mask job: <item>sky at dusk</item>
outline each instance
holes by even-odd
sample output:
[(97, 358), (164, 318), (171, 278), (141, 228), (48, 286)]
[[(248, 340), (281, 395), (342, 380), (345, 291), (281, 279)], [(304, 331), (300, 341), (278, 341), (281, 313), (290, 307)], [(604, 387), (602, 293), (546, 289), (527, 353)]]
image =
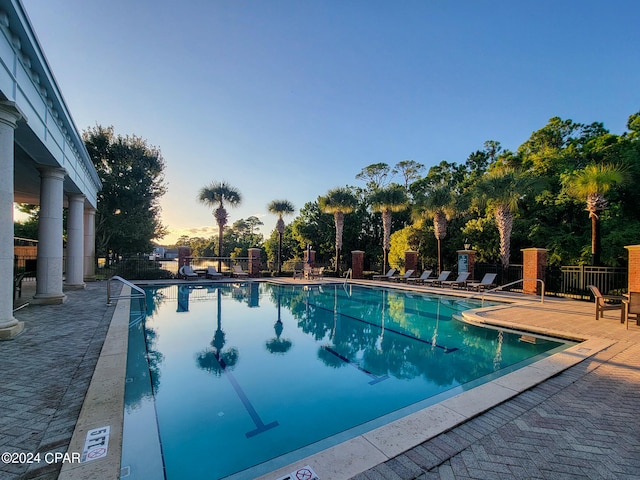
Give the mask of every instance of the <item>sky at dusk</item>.
[(135, 134), (160, 149), (166, 163), (165, 177), (169, 192), (161, 200), (163, 222), (171, 232), (161, 243), (172, 243), (180, 234), (209, 237), (217, 232), (211, 209), (197, 202), (198, 189), (214, 181), (226, 181), (240, 190), (244, 202), (230, 211), (230, 223), (255, 214), (264, 222), (263, 233), (269, 234), (278, 220), (265, 207), (274, 199), (289, 199), (297, 209), (337, 186), (364, 184), (355, 177), (367, 164), (413, 160), (429, 167), (443, 161), (462, 163), (488, 140), (498, 140), (505, 149), (515, 150), (554, 115), (582, 123), (601, 122), (614, 134), (624, 133), (628, 116), (640, 110), (640, 1), (546, 0), (535, 1), (353, 0), (329, 1), (297, 0), (22, 0), (25, 8), (78, 129), (113, 125), (117, 134)]

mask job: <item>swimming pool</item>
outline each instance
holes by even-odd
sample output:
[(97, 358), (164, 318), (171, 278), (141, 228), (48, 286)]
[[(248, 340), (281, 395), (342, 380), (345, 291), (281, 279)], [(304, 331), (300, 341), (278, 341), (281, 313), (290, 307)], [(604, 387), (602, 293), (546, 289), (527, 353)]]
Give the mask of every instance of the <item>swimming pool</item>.
[(456, 314), (480, 304), (470, 300), (385, 289), (340, 285), (300, 286), (247, 282), (205, 286), (183, 285), (148, 288), (148, 314), (144, 317), (132, 307), (129, 339), (122, 466), (129, 479), (148, 478), (252, 478), (333, 445), (521, 367), (568, 346), (559, 341), (470, 325), (454, 319)]

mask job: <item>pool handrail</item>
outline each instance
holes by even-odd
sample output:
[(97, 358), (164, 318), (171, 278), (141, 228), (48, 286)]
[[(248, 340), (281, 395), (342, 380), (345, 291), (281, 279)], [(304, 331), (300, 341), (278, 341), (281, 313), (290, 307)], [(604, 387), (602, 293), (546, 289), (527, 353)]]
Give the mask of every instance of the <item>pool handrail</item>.
[(352, 278), (352, 269), (350, 268), (346, 271), (345, 275), (345, 279), (344, 283), (345, 287), (347, 283), (349, 278), (353, 279)]
[(535, 278), (523, 278), (488, 290), (484, 290), (463, 299), (467, 300), (478, 296), (481, 294), (482, 305), (484, 305), (484, 298), (485, 294), (497, 291), (509, 286), (526, 281), (535, 281), (541, 283), (541, 303), (544, 303), (545, 289), (545, 284), (543, 280)]
[[(130, 298), (141, 298), (145, 299), (144, 304), (146, 310), (146, 294), (144, 290), (125, 279), (117, 275), (113, 275), (115, 276), (110, 277), (107, 283), (107, 305), (111, 305), (111, 299)], [(125, 285), (129, 286), (133, 290), (137, 292), (130, 295), (111, 296), (111, 282), (115, 280), (119, 281)]]

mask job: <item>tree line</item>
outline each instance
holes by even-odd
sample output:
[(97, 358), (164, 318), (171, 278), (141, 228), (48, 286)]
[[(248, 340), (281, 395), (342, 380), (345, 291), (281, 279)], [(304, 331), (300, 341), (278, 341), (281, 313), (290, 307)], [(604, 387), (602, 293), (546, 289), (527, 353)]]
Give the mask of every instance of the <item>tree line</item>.
[(346, 185), (334, 188), (314, 201), (306, 203), (290, 224), (284, 227), (281, 214), (272, 236), (261, 243), (269, 260), (280, 266), (282, 259), (300, 259), (308, 246), (312, 244), (318, 261), (331, 264), (339, 274), (343, 253), (362, 249), (365, 253), (365, 265), (378, 270), (402, 266), (406, 249), (417, 250), (424, 265), (440, 270), (454, 266), (458, 251), (465, 244), (476, 250), (478, 261), (499, 263), (505, 267), (520, 260), (519, 249), (534, 247), (548, 248), (550, 264), (626, 265), (626, 246), (640, 241), (640, 194), (636, 187), (640, 178), (640, 112), (628, 117), (627, 131), (621, 135), (611, 134), (601, 123), (583, 124), (554, 117), (514, 151), (504, 150), (498, 141), (488, 141), (461, 163), (443, 161), (427, 170), (415, 160), (404, 160), (393, 166), (380, 162), (364, 167), (356, 177), (364, 186)]
[[(288, 199), (273, 200), (264, 208), (277, 216), (275, 228), (267, 239), (258, 232), (263, 222), (254, 216), (228, 224), (228, 208), (239, 204), (243, 197), (238, 189), (219, 179), (198, 191), (196, 199), (212, 209), (219, 229), (217, 238), (181, 237), (177, 243), (190, 245), (194, 256), (246, 256), (249, 247), (263, 247), (265, 258), (278, 269), (289, 259), (301, 259), (309, 244), (316, 252), (316, 261), (331, 265), (339, 274), (342, 264), (349, 264), (345, 254), (357, 249), (365, 252), (365, 267), (378, 270), (401, 266), (407, 249), (417, 250), (424, 266), (440, 270), (455, 266), (458, 250), (469, 244), (481, 262), (518, 263), (520, 248), (537, 247), (549, 249), (549, 264), (626, 265), (626, 246), (640, 242), (640, 193), (636, 187), (640, 179), (640, 111), (628, 117), (627, 131), (620, 135), (610, 133), (602, 123), (583, 124), (554, 117), (514, 151), (503, 149), (500, 143), (491, 139), (461, 162), (442, 161), (428, 169), (416, 160), (403, 160), (393, 166), (380, 162), (365, 166), (355, 178), (361, 184), (337, 186), (315, 200), (307, 202), (288, 225), (283, 219), (296, 211)], [(95, 223), (98, 255), (150, 252), (154, 239), (162, 239), (167, 230), (160, 220), (159, 198), (165, 193), (164, 162), (160, 150), (137, 137), (116, 135), (111, 127), (96, 126), (84, 132), (84, 140), (104, 187), (99, 196)], [(33, 238), (33, 223), (16, 224), (16, 235)], [(33, 213), (32, 220), (37, 218), (37, 208), (21, 207)]]

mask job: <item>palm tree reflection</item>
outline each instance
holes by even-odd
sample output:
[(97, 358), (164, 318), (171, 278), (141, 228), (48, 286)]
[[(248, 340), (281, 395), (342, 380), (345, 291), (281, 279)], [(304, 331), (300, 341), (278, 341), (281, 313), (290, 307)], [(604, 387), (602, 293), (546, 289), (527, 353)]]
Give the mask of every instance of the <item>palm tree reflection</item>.
[(274, 328), (276, 336), (266, 342), (265, 346), (270, 353), (279, 354), (284, 354), (291, 348), (292, 342), (288, 339), (281, 337), (284, 328), (281, 318), (281, 290), (279, 287), (276, 292), (277, 298), (277, 320), (274, 325)]
[(225, 333), (222, 328), (221, 319), (221, 291), (219, 287), (217, 290), (217, 327), (213, 339), (210, 344), (213, 349), (207, 349), (200, 352), (196, 355), (196, 359), (198, 367), (219, 377), (225, 369), (234, 366), (238, 362), (239, 353), (236, 348), (223, 349), (226, 343)]

